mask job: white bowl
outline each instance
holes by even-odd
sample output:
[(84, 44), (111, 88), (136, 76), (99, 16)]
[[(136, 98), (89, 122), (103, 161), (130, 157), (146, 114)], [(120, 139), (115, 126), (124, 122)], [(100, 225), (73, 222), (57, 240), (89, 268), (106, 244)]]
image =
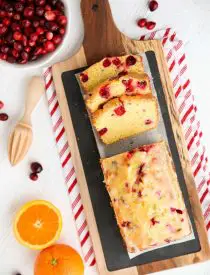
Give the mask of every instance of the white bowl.
[(68, 22), (67, 23), (66, 32), (61, 43), (56, 49), (54, 52), (45, 55), (39, 58), (35, 61), (32, 61), (25, 64), (21, 64), (11, 63), (1, 60), (0, 61), (0, 67), (4, 67), (6, 69), (15, 69), (22, 70), (33, 69), (37, 69), (49, 66), (59, 61), (61, 61), (60, 58), (61, 57), (64, 50), (71, 42), (71, 38), (70, 35), (72, 26), (70, 23), (70, 19), (73, 24), (71, 16), (74, 14), (74, 10), (77, 8), (80, 1), (70, 0), (62, 0), (64, 4), (65, 8), (65, 14), (67, 17)]

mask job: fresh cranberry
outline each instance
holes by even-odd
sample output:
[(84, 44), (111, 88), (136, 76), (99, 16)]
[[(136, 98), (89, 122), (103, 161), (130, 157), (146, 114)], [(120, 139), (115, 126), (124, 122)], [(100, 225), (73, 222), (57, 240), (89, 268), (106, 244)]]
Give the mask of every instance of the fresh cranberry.
[(37, 34), (40, 35), (44, 34), (44, 29), (42, 27), (38, 27), (36, 31)]
[(114, 109), (114, 111), (117, 116), (121, 116), (125, 114), (126, 110), (125, 111), (124, 105), (123, 107), (122, 105)]
[(24, 5), (22, 3), (18, 2), (16, 3), (15, 4), (15, 10), (18, 12), (22, 12), (24, 9)]
[(50, 5), (46, 5), (45, 7), (45, 11), (51, 11), (52, 9)]
[(30, 40), (29, 39), (28, 44), (30, 47), (34, 47), (36, 43), (35, 41)]
[(56, 2), (56, 8), (61, 11), (63, 12), (64, 10), (64, 6), (63, 2), (62, 2), (59, 0)]
[(151, 119), (147, 119), (146, 121), (145, 119), (145, 125), (149, 125), (152, 124), (152, 120)]
[(65, 29), (64, 28), (60, 28), (59, 31), (60, 34), (63, 35), (65, 34)]
[(45, 11), (43, 7), (38, 6), (37, 8), (36, 6), (36, 15), (41, 17), (42, 16), (43, 16)]
[(41, 55), (42, 53), (42, 47), (37, 47), (34, 52), (34, 55), (38, 56), (36, 55)]
[(0, 17), (2, 18), (6, 16), (7, 15), (6, 11), (0, 10)]
[(34, 22), (33, 20), (33, 24), (34, 28), (38, 28), (39, 24), (40, 24), (39, 21), (35, 20)]
[(30, 7), (26, 7), (24, 10), (24, 16), (28, 18), (32, 17), (34, 14), (34, 9)]
[(138, 81), (137, 83), (137, 87), (139, 87), (141, 89), (145, 89), (147, 85), (147, 82), (145, 81)]
[(15, 23), (12, 23), (11, 27), (13, 31), (20, 31), (21, 29), (20, 25), (18, 23), (14, 22)]
[(46, 37), (44, 35), (40, 35), (37, 41), (37, 43), (43, 44), (43, 43), (47, 41)]
[(13, 19), (19, 21), (21, 18), (20, 14), (17, 13), (13, 15)]
[(15, 31), (13, 35), (13, 38), (17, 41), (21, 41), (23, 37), (22, 33), (18, 31)]
[(24, 50), (21, 54), (22, 59), (24, 60), (28, 60), (29, 56), (30, 55), (26, 52)]
[(32, 52), (31, 51), (31, 47), (27, 46), (28, 47), (24, 47), (24, 51), (28, 53)]
[(24, 34), (23, 37), (22, 42), (24, 47), (26, 47), (28, 42), (28, 40), (26, 36)]
[(0, 102), (0, 108), (1, 110), (4, 106), (4, 104), (1, 100)]
[(53, 31), (53, 32), (58, 30), (59, 26), (54, 22), (46, 22), (45, 26), (46, 26), (48, 30)]
[(7, 43), (7, 44), (12, 45), (14, 42), (14, 40), (12, 32), (10, 32), (6, 35), (5, 40)]
[[(47, 32), (46, 35), (47, 40), (52, 40), (53, 38), (53, 33), (51, 32)], [(53, 42), (54, 42), (54, 41), (53, 40)]]
[(37, 33), (32, 33), (30, 36), (30, 40), (32, 41), (36, 41), (38, 38), (38, 37)]
[(57, 20), (60, 25), (65, 26), (67, 23), (67, 17), (64, 15), (60, 15), (62, 16), (59, 16)]
[(151, 12), (155, 11), (158, 7), (158, 2), (154, 0), (153, 0), (149, 2), (149, 8)]
[(48, 52), (53, 52), (55, 50), (55, 46), (53, 42), (49, 41), (46, 41), (44, 44), (45, 50)]
[(0, 59), (3, 60), (7, 60), (7, 54), (1, 53), (0, 54)]
[(108, 85), (107, 85), (103, 87), (102, 87), (99, 92), (100, 96), (107, 99), (110, 97), (110, 94)]
[(54, 11), (46, 11), (45, 13), (45, 17), (47, 21), (54, 21), (56, 17), (56, 13), (55, 15)]
[(147, 22), (146, 27), (148, 30), (151, 30), (155, 28), (156, 24), (156, 23), (152, 21), (148, 21), (150, 22)]
[(42, 165), (40, 163), (36, 162), (32, 162), (31, 164), (31, 168), (32, 172), (37, 173), (41, 173), (43, 169)]
[(6, 113), (0, 113), (0, 121), (7, 121), (9, 117), (8, 116)]
[(24, 33), (28, 38), (33, 32), (33, 28), (31, 27), (26, 28), (24, 29)]
[(13, 12), (13, 10), (14, 10), (12, 5), (9, 3), (5, 3), (4, 7), (5, 11), (9, 12)]
[(126, 64), (127, 66), (131, 66), (136, 64), (136, 58), (133, 56), (131, 55), (127, 57), (126, 60)]
[(15, 49), (12, 50), (12, 55), (17, 59), (19, 56), (19, 52)]
[(120, 59), (116, 57), (116, 58), (113, 59), (112, 62), (115, 66), (119, 66), (121, 63)]
[(140, 19), (137, 21), (137, 23), (140, 28), (144, 28), (146, 26), (147, 20), (144, 18)]
[(8, 53), (10, 48), (6, 45), (2, 45), (1, 48), (1, 52), (7, 54)]
[(36, 173), (32, 173), (30, 174), (30, 178), (33, 182), (34, 181), (38, 180), (38, 174)]
[(111, 64), (110, 60), (107, 58), (103, 61), (103, 66), (105, 67), (109, 67)]
[(98, 132), (100, 136), (102, 136), (109, 130), (106, 128), (102, 128), (104, 129), (99, 130), (99, 132)]
[(8, 12), (7, 15), (9, 18), (13, 17), (14, 13), (15, 12)]
[(81, 73), (80, 75), (82, 83), (83, 82), (87, 82), (88, 80), (89, 79), (87, 74)]
[(2, 35), (6, 33), (8, 29), (7, 26), (3, 25), (1, 26), (0, 27), (0, 35)]
[(35, 0), (36, 5), (39, 6), (44, 6), (46, 2), (46, 0)]
[(4, 18), (2, 22), (4, 24), (2, 25), (9, 26), (11, 22), (12, 21), (8, 18)]
[(26, 19), (21, 22), (23, 23), (21, 23), (24, 28), (30, 27), (31, 23), (29, 20)]
[(60, 44), (62, 40), (62, 36), (60, 35), (55, 35), (53, 38), (53, 43), (57, 45), (59, 45)]

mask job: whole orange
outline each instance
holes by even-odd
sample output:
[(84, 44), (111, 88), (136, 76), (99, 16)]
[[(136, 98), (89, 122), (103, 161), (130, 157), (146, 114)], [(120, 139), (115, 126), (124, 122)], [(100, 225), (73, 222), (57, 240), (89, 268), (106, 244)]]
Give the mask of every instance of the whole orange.
[(35, 262), (34, 273), (34, 275), (83, 275), (84, 273), (84, 267), (83, 262), (80, 256), (74, 249), (67, 245), (61, 244), (55, 244), (41, 251), (37, 258)]

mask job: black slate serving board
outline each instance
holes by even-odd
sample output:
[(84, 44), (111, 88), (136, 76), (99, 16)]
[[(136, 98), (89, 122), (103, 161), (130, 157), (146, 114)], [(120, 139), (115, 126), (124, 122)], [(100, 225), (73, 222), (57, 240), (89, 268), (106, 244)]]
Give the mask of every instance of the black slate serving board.
[(175, 140), (164, 94), (156, 59), (154, 52), (150, 51), (146, 54), (157, 95), (167, 134), (170, 149), (174, 163), (180, 186), (189, 215), (195, 237), (195, 239), (182, 243), (150, 251), (131, 260), (129, 257), (118, 228), (112, 207), (110, 205), (110, 200), (103, 181), (103, 175), (99, 161), (100, 157), (88, 115), (78, 82), (74, 74), (80, 73), (86, 68), (83, 68), (63, 73), (62, 78), (74, 129), (86, 178), (98, 229), (108, 270), (112, 271), (128, 267), (140, 265), (148, 263), (167, 259), (200, 251), (200, 244), (193, 217), (183, 173)]

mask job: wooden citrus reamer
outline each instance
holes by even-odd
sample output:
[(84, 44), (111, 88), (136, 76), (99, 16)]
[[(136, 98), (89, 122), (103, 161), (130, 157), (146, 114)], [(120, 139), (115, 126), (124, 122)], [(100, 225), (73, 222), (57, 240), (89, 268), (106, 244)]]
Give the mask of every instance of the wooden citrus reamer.
[(210, 251), (208, 243), (207, 233), (205, 227), (199, 200), (192, 173), (187, 150), (180, 123), (175, 101), (172, 85), (162, 47), (161, 42), (157, 41), (145, 41), (147, 42), (133, 41), (118, 31), (113, 21), (109, 5), (108, 0), (82, 0), (81, 6), (84, 22), (85, 34), (83, 46), (77, 54), (71, 58), (63, 62), (57, 64), (53, 66), (53, 77), (60, 106), (72, 154), (77, 177), (80, 184), (82, 197), (96, 256), (98, 267), (100, 274), (109, 274), (106, 268), (102, 249), (89, 194), (87, 184), (85, 178), (74, 132), (62, 83), (61, 76), (61, 72), (92, 64), (107, 56), (116, 56), (128, 53), (133, 54), (140, 53), (151, 50), (155, 52), (158, 64), (165, 96), (169, 110), (170, 117), (176, 142), (178, 148), (191, 203), (192, 209), (198, 232), (201, 245), (201, 250), (200, 252), (171, 259), (122, 270), (110, 273), (122, 275), (146, 274), (171, 268), (178, 267), (206, 260), (210, 258)]

